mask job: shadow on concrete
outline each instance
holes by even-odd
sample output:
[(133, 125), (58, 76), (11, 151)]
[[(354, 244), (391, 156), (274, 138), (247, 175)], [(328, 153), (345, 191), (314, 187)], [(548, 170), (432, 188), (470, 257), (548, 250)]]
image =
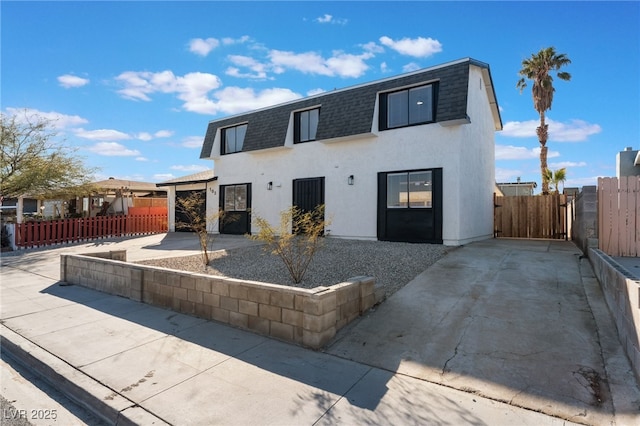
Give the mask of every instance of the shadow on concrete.
[[(598, 325), (590, 303), (603, 303), (587, 297), (585, 286), (597, 287), (597, 281), (583, 281), (579, 250), (570, 242), (489, 240), (464, 246), (443, 258), (368, 315), (340, 332), (334, 342), (321, 353), (273, 340), (211, 321), (199, 320), (177, 313), (75, 286), (51, 285), (45, 292), (225, 355), (271, 373), (322, 390), (297, 392), (297, 404), (313, 403), (324, 412), (327, 425), (345, 400), (364, 411), (343, 409), (343, 416), (356, 416), (359, 423), (384, 423), (391, 418), (401, 422), (404, 408), (414, 395), (395, 382), (393, 396), (402, 399), (389, 406), (391, 372), (445, 386), (581, 423), (596, 424), (610, 423), (614, 412)], [(475, 424), (473, 413), (460, 408), (459, 418)], [(420, 415), (433, 422), (428, 403)], [(589, 288), (588, 293), (597, 294), (598, 288)], [(182, 245), (188, 238), (176, 238)], [(345, 397), (337, 402), (336, 395)]]
[[(583, 281), (580, 260), (581, 252), (569, 241), (487, 240), (463, 247), (442, 259), (389, 299), (383, 305), (339, 335), (325, 350), (333, 355), (458, 389), (581, 423), (605, 424), (613, 418), (614, 410), (599, 328), (590, 303), (602, 304), (602, 299), (589, 300), (584, 286), (596, 287), (591, 293), (597, 292), (597, 281)], [(605, 307), (605, 321), (612, 321)], [(637, 395), (637, 385), (631, 394)]]
[[(475, 414), (454, 401), (434, 394), (426, 402), (419, 387), (422, 383), (410, 385), (408, 377), (394, 384), (392, 400), (388, 400), (389, 383), (394, 373), (272, 339), (213, 321), (204, 320), (78, 286), (57, 282), (42, 291), (47, 294), (59, 297), (146, 328), (160, 332), (186, 343), (175, 344), (181, 349), (150, 357), (153, 347), (146, 353), (141, 352), (146, 342), (136, 342), (136, 348), (113, 347), (107, 337), (100, 343), (100, 335), (85, 343), (92, 346), (92, 351), (102, 351), (97, 345), (104, 345), (104, 350), (100, 356), (106, 359), (112, 351), (119, 354), (113, 357), (115, 363), (102, 366), (105, 371), (117, 371), (121, 368), (128, 381), (137, 378), (125, 371), (133, 362), (146, 359), (145, 372), (157, 375), (173, 368), (171, 364), (176, 361), (182, 362), (191, 357), (188, 352), (197, 352), (206, 349), (238, 362), (243, 371), (237, 371), (238, 380), (251, 379), (258, 388), (265, 375), (280, 376), (274, 382), (265, 392), (276, 394), (286, 391), (287, 386), (277, 387), (292, 381), (306, 385), (294, 393), (289, 401), (291, 414), (311, 405), (322, 414), (321, 424), (335, 424), (339, 416), (348, 418), (358, 424), (397, 424), (402, 421), (418, 424), (432, 423), (442, 408), (465, 423), (484, 424)], [(100, 376), (92, 362), (84, 363), (81, 354), (76, 362), (61, 353), (57, 355), (117, 390), (123, 383), (112, 383)], [(141, 393), (137, 396), (126, 396), (144, 406), (144, 402), (154, 395)], [(216, 367), (209, 370), (212, 377), (206, 388), (224, 385), (214, 380)], [(176, 384), (165, 381), (169, 396)], [(99, 333), (99, 327), (91, 327), (91, 333)], [(122, 386), (123, 393), (131, 386)], [(162, 359), (156, 366), (154, 358)], [(170, 344), (163, 344), (164, 351)], [(413, 404), (426, 405), (420, 408)], [(179, 377), (176, 382), (185, 380)], [(248, 370), (247, 365), (255, 367)]]

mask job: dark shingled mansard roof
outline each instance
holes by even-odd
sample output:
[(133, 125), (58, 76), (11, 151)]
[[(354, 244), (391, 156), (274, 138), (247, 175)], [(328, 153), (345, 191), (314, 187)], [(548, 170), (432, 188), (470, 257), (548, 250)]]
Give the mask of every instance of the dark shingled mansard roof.
[[(316, 135), (316, 141), (370, 133), (374, 117), (374, 109), (378, 93), (423, 82), (438, 81), (439, 88), (437, 93), (436, 122), (443, 122), (467, 119), (467, 104), (469, 69), (470, 64), (478, 66), (490, 72), (487, 64), (470, 59), (466, 59), (382, 80), (324, 93), (310, 97), (225, 118), (210, 121), (199, 158), (210, 158), (217, 129), (228, 127), (243, 123), (248, 123), (242, 151), (247, 152), (284, 146), (288, 126), (291, 112), (315, 106), (321, 105), (321, 114)], [(496, 120), (501, 124), (494, 91), (491, 86), (492, 101)], [(486, 85), (492, 85), (490, 74)]]

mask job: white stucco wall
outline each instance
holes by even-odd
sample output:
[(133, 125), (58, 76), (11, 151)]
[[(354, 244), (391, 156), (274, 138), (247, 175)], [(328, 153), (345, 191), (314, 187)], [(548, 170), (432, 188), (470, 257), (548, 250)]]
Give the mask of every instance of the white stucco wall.
[(489, 101), (487, 94), (485, 76), (481, 68), (470, 66), (468, 105), (467, 109), (472, 125), (461, 126), (463, 145), (461, 159), (461, 176), (459, 192), (461, 200), (461, 215), (456, 216), (461, 220), (458, 241), (461, 244), (492, 237), (494, 218), (493, 196), (495, 184), (495, 127), (491, 111), (488, 107)]
[[(207, 207), (207, 218), (208, 222), (213, 222), (212, 213), (217, 211), (217, 181), (212, 181), (204, 183), (206, 182), (192, 184), (167, 186), (168, 220), (168, 228), (170, 232), (175, 232), (175, 224), (176, 218), (175, 214), (176, 200), (176, 192), (195, 190), (201, 190), (205, 189), (207, 193), (206, 201)], [(207, 224), (208, 229), (215, 229), (217, 233), (217, 226)]]
[[(252, 212), (275, 224), (279, 222), (279, 212), (291, 207), (293, 195), (293, 180), (301, 178), (325, 177), (325, 194), (326, 216), (333, 221), (329, 227), (330, 235), (339, 237), (369, 239), (377, 239), (377, 172), (443, 168), (443, 244), (456, 245), (493, 236), (494, 142), (494, 125), (480, 69), (472, 65), (468, 104), (470, 123), (445, 126), (438, 123), (377, 132), (377, 106), (372, 122), (372, 135), (335, 141), (319, 141), (292, 145), (292, 125), (285, 147), (248, 153), (238, 153), (214, 157), (218, 185), (252, 183)], [(208, 208), (217, 211), (219, 196), (208, 193)], [(212, 153), (220, 153), (219, 133), (214, 142)], [(355, 176), (354, 185), (347, 185), (349, 175)], [(267, 190), (267, 182), (273, 182), (273, 190)]]

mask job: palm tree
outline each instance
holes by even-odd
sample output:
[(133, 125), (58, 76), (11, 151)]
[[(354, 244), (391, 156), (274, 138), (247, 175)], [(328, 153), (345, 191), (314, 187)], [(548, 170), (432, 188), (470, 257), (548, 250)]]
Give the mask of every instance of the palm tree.
[(555, 172), (549, 169), (546, 169), (543, 175), (543, 182), (547, 181), (547, 187), (549, 183), (553, 183), (555, 193), (559, 195), (559, 187), (560, 183), (563, 183), (566, 179), (566, 168), (561, 168), (555, 171)]
[(546, 111), (551, 109), (554, 94), (553, 79), (549, 72), (558, 71), (556, 74), (559, 79), (567, 81), (571, 80), (571, 75), (566, 72), (558, 72), (562, 67), (571, 63), (570, 59), (564, 54), (557, 54), (554, 47), (548, 47), (541, 50), (529, 58), (522, 61), (522, 68), (518, 74), (522, 76), (517, 83), (517, 88), (522, 92), (527, 85), (526, 80), (533, 80), (532, 92), (534, 107), (540, 116), (540, 125), (536, 130), (541, 149), (540, 154), (540, 166), (542, 178), (542, 194), (549, 194), (549, 188), (548, 181), (545, 180), (545, 175), (547, 168), (547, 148), (546, 144), (548, 136), (548, 126), (545, 121), (545, 115)]

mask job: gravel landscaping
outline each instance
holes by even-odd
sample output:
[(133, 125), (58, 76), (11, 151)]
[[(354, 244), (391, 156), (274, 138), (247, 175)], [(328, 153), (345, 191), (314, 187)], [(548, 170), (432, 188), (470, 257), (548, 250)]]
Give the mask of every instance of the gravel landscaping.
[(282, 260), (277, 256), (265, 251), (263, 245), (253, 245), (241, 248), (211, 252), (211, 261), (205, 271), (200, 255), (149, 260), (136, 263), (188, 271), (263, 282), (308, 288), (339, 283), (356, 276), (373, 276), (376, 280), (376, 288), (382, 288), (386, 298), (402, 287), (452, 249), (442, 245), (428, 244), (418, 244), (326, 238), (310, 265), (302, 282), (294, 285)]

